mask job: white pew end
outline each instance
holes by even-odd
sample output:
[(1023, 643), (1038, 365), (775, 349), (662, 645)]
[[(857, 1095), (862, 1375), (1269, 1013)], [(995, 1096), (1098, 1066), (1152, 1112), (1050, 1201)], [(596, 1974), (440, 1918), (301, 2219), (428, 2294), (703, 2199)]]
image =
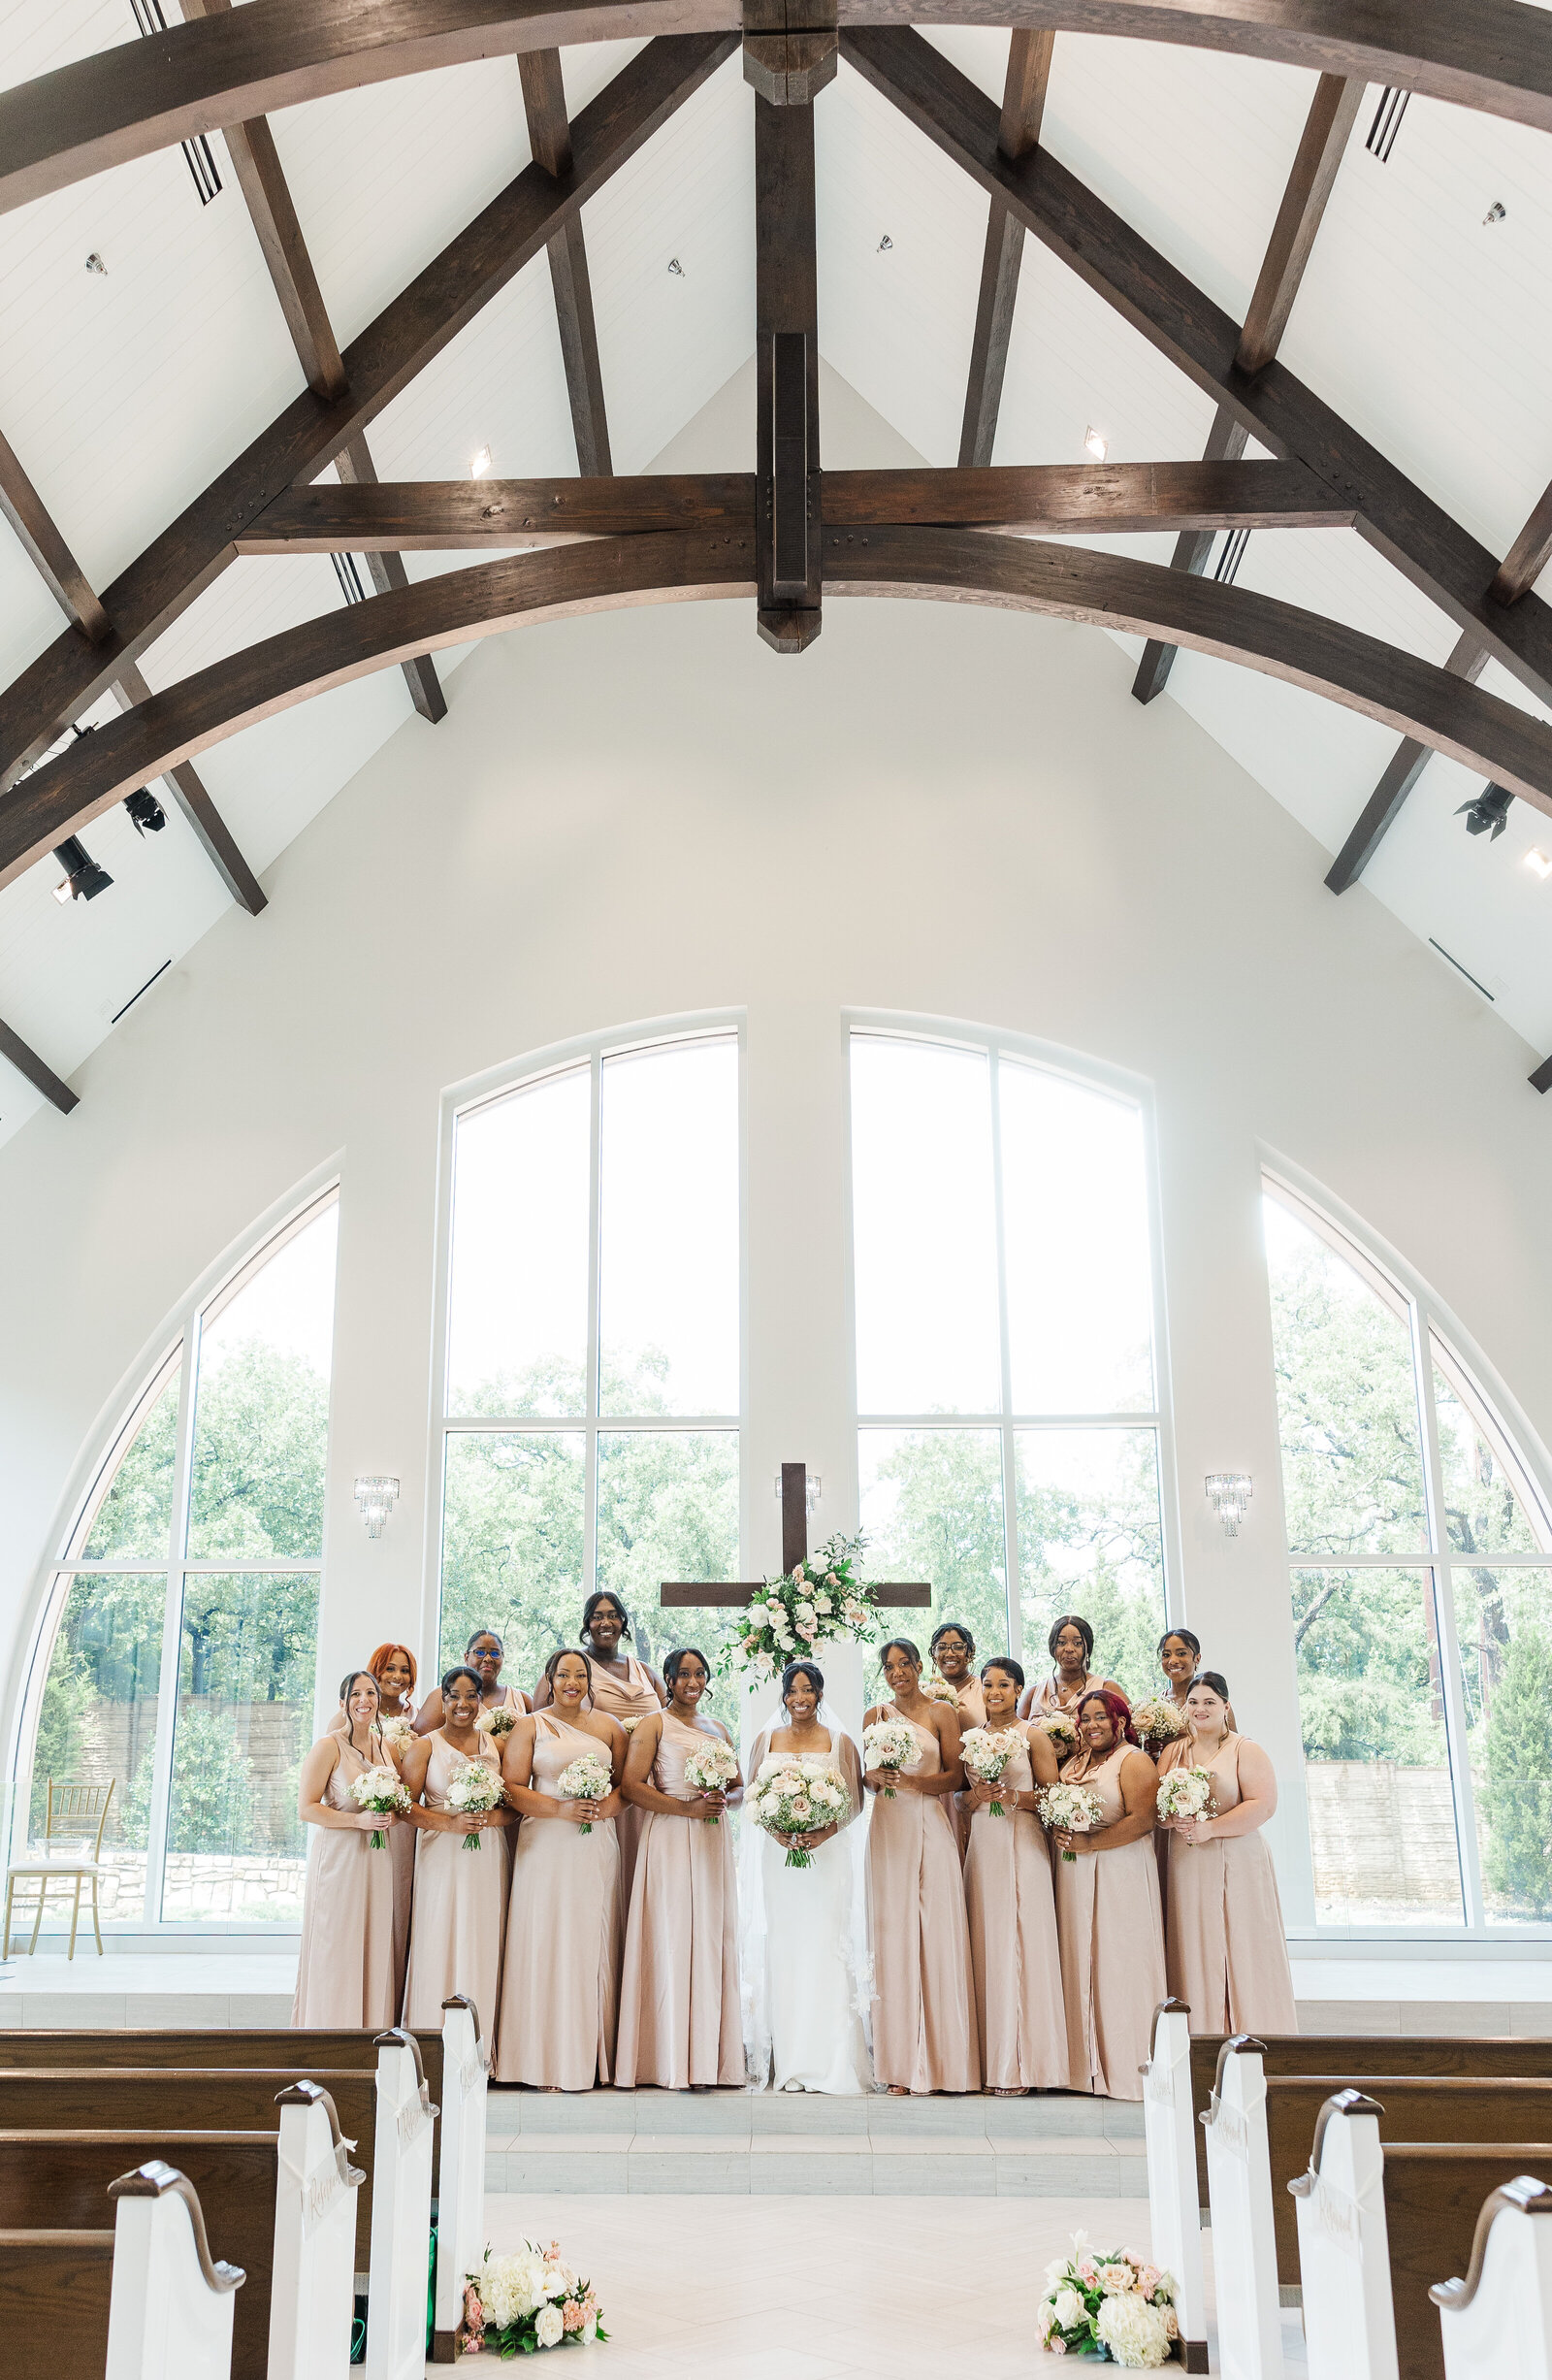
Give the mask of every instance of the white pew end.
[(229, 2380), (232, 2357), (235, 2293), (246, 2277), (240, 2267), (211, 2259), (198, 2195), (182, 2173), (158, 2159), (113, 2182), (109, 2193), (116, 2207), (105, 2380)]
[(1328, 2099), (1319, 2112), (1308, 2172), (1287, 2183), (1297, 2201), (1297, 2220), (1309, 2380), (1399, 2380), (1383, 2183), (1384, 2159), (1378, 2133), (1379, 2104), (1353, 2088)]
[(366, 2176), (350, 2166), (332, 2096), (318, 2084), (304, 2080), (279, 2093), (278, 2169), (267, 2380), (347, 2380), (353, 2322), (356, 2211), (355, 2193)]
[(1225, 2380), (1277, 2380), (1282, 2370), (1280, 2321), (1261, 2041), (1245, 2034), (1225, 2040), (1220, 2049), (1211, 2105), (1200, 2121), (1205, 2126), (1220, 2367)]
[(486, 2145), (486, 2099), (490, 2058), (480, 2035), (478, 2010), (468, 1997), (457, 1995), (443, 2003), (443, 2073), (437, 2186), (437, 2248), (432, 2361), (438, 2364), (455, 2361), (455, 2334), (462, 2318), (465, 2275), (480, 2268), (485, 2250), (484, 2191)]
[(423, 2380), (426, 2359), (426, 2303), (436, 2107), (431, 2103), (417, 2041), (412, 2034), (396, 2028), (377, 2037), (376, 2102), (366, 2360), (366, 2380)]
[(1142, 2069), (1149, 2202), (1152, 2262), (1168, 2270), (1175, 2279), (1181, 2360), (1188, 2374), (1209, 2372), (1190, 2058), (1189, 2008), (1184, 2003), (1169, 1998), (1154, 2009), (1148, 2064)]
[(1478, 2216), (1468, 2275), (1433, 2286), (1429, 2294), (1440, 2310), (1445, 2380), (1552, 2380), (1552, 2221), (1537, 2218), (1552, 2217), (1552, 2187), (1523, 2175), (1488, 2196)]

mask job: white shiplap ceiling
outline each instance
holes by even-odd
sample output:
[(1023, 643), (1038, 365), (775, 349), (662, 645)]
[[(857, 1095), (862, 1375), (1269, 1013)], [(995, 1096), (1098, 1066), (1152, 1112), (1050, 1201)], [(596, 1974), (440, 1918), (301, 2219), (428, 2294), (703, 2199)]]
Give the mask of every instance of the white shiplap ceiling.
[[(176, 147), (0, 217), (0, 425), (93, 584), (107, 584), (304, 386), (220, 135), (213, 136), (224, 193), (203, 209)], [(1285, 362), (1495, 552), (1506, 551), (1552, 473), (1552, 146), (1526, 128), (1414, 97), (1387, 165), (1365, 152), (1372, 91), (1342, 164), (1281, 350)], [(752, 100), (733, 57), (589, 205), (584, 218), (615, 470), (645, 471), (738, 375), (754, 349)], [(928, 462), (956, 458), (987, 204), (968, 180), (846, 65), (817, 109), (821, 345), (827, 365)], [(1310, 73), (1169, 46), (1059, 36), (1042, 133), (1049, 148), (1234, 316), (1243, 318), (1315, 83)], [(350, 92), (276, 115), (274, 136), (339, 341), (347, 343), (528, 161), (516, 63), (496, 59)], [(93, 904), (54, 902), (52, 863), (0, 894), (0, 1016), (67, 1076), (141, 985), (210, 928), (227, 896), (173, 808), (165, 833), (143, 842), (116, 809), (88, 837), (115, 887)], [(1199, 456), (1212, 405), (1041, 245), (1026, 241), (1001, 412), (998, 463), (1079, 461), (1091, 423), (1118, 461)], [(1364, 879), (1413, 931), (1454, 953), (1539, 1055), (1552, 1048), (1552, 891), (1521, 864), (1552, 828), (1519, 802), (1498, 842), (1470, 841), (1454, 812), (1479, 781), (1435, 759)], [(537, 258), (380, 415), (369, 438), (382, 478), (460, 477), (486, 443), (500, 475), (568, 473), (576, 464), (547, 267)], [(1344, 839), (1396, 740), (1372, 721), (1234, 666), (1181, 653), (1168, 691), (1333, 853)], [(408, 714), (403, 678), (388, 670), (251, 729), (203, 757), (200, 771), (252, 866), (262, 871)], [(1352, 532), (1282, 532), (1252, 537), (1239, 581), (1443, 660), (1454, 627)], [(214, 581), (144, 657), (156, 689), (341, 601), (330, 562), (243, 559)], [(0, 0), (0, 82), (16, 82), (137, 35), (128, 0)], [(58, 634), (59, 613), (11, 532), (0, 525), (0, 683)], [(927, 37), (995, 99), (1002, 93), (1006, 34), (938, 29)], [(611, 44), (564, 53), (568, 106), (576, 113), (640, 45)], [(0, 1066), (0, 1140), (41, 1104), (29, 1086)], [(753, 414), (737, 393), (712, 413), (748, 441), (728, 463), (753, 464)], [(407, 557), (411, 578), (464, 564), (465, 556)], [(1168, 560), (1172, 539), (1127, 539), (1146, 559)], [(1483, 685), (1536, 708), (1496, 666)]]

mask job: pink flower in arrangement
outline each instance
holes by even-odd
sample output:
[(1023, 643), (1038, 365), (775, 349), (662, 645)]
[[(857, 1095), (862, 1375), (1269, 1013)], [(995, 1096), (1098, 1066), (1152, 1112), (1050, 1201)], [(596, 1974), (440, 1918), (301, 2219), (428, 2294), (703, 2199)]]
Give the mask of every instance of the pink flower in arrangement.
[(1091, 2289), (1098, 2285), (1098, 2272), (1096, 2265), (1090, 2260), (1085, 2259), (1076, 2266), (1079, 2279), (1084, 2288)]
[(483, 2352), (484, 2342), (482, 2332), (477, 2331), (470, 2331), (466, 2332), (462, 2345), (462, 2352), (466, 2357)]
[(467, 2326), (471, 2331), (482, 2332), (485, 2323), (484, 2309), (476, 2289), (471, 2285), (465, 2290), (465, 2317)]
[(1066, 2341), (1059, 2333), (1052, 2333), (1048, 2342), (1049, 2351), (1057, 2355), (1063, 2355), (1067, 2352)]
[(585, 2316), (582, 2304), (575, 2300), (569, 2300), (563, 2305), (563, 2318), (565, 2331), (568, 2332), (578, 2331), (583, 2328)]
[(802, 1638), (805, 1643), (812, 1644), (815, 1640), (817, 1632), (815, 1625), (804, 1623), (798, 1623), (796, 1629), (797, 1635)]
[(598, 2312), (598, 2301), (595, 2294), (590, 2289), (583, 2301), (583, 2308), (584, 2316), (590, 2318), (596, 2317)]

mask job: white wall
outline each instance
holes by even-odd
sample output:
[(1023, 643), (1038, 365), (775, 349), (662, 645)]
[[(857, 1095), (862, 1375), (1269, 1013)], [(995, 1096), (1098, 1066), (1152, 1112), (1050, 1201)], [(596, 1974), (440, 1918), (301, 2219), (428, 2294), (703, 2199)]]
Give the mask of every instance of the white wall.
[[(1145, 710), (1129, 700), (1127, 659), (1092, 631), (944, 604), (833, 601), (818, 646), (788, 663), (759, 645), (747, 605), (676, 606), (548, 626), (489, 642), (457, 674), (442, 726), (409, 722), (275, 864), (261, 921), (231, 911), (81, 1069), (74, 1116), (42, 1115), (0, 1154), (0, 1656), (14, 1695), (47, 1559), (89, 1445), (134, 1381), (171, 1307), (300, 1182), (337, 1164), (343, 1182), (321, 1655), (325, 1678), (390, 1632), (429, 1646), (434, 1576), (426, 1482), (438, 1149), (446, 1089), (579, 1034), (713, 1009), (747, 1016), (749, 1356), (744, 1560), (775, 1567), (780, 1524), (769, 1478), (785, 1456), (823, 1473), (825, 1530), (856, 1518), (845, 1315), (842, 1012), (850, 1006), (990, 1025), (1128, 1071), (1155, 1113), (1185, 1612), (1292, 1782), (1298, 1745), (1257, 1187), (1262, 1153), (1277, 1155), (1348, 1205), (1429, 1281), (1543, 1440), (1552, 1439), (1552, 1238), (1547, 1227), (1552, 1116), (1525, 1084), (1532, 1054), (1363, 890), (1333, 899), (1317, 845), (1167, 699)], [(1203, 1502), (1204, 1472), (1249, 1470), (1257, 1492), (1241, 1538), (1226, 1542)], [(399, 1473), (405, 1492), (383, 1539), (367, 1540), (350, 1496), (362, 1471)]]

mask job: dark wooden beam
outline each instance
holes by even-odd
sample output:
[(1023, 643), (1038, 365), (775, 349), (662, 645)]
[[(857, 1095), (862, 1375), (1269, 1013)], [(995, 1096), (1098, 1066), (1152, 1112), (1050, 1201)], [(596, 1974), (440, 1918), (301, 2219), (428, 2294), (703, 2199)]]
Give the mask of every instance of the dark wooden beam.
[(1364, 81), (1324, 74), (1318, 82), (1245, 321), (1235, 359), (1238, 369), (1253, 376), (1277, 354), (1365, 90)]
[[(596, 539), (450, 572), (306, 623), (180, 681), (34, 771), (0, 805), (0, 885), (7, 883), (138, 785), (265, 717), (416, 653), (502, 632), (518, 624), (663, 600), (756, 595), (757, 541), (752, 532), (721, 531)], [(1443, 751), (1552, 815), (1552, 731), (1518, 706), (1343, 625), (1245, 590), (1108, 553), (964, 529), (885, 526), (826, 527), (821, 535), (824, 582), (834, 594), (941, 596), (1170, 638), (1314, 691)]]
[(1495, 601), (1504, 604), (1515, 603), (1533, 588), (1552, 555), (1552, 483), (1549, 483), (1496, 574), (1490, 591)]
[[(8, 92), (0, 102), (0, 212), (185, 139), (354, 87), (494, 54), (598, 40), (722, 30), (729, 23), (728, 0), (554, 0), (540, 13), (519, 9), (513, 0), (355, 0), (352, 6), (320, 9), (314, 0), (253, 0), (253, 6), (74, 62)], [(1359, 13), (1348, 0), (1003, 0), (1002, 20), (1028, 31), (1057, 29), (1180, 44), (1385, 83), (1552, 131), (1552, 32), (1541, 11), (1515, 1), (1370, 0)], [(984, 22), (983, 0), (923, 0), (922, 22)], [(887, 17), (889, 0), (854, 0), (842, 13), (851, 23)]]
[(819, 541), (820, 516), (819, 364), (813, 102), (776, 104), (755, 95), (757, 387), (757, 530), (760, 636), (777, 652), (798, 654), (817, 638), (822, 625)]
[[(102, 594), (113, 630), (93, 651), (73, 632), (46, 650), (0, 697), (0, 788), (109, 688), (126, 659), (136, 659), (235, 557), (234, 538), (287, 487), (323, 470), (547, 243), (557, 229), (694, 94), (736, 46), (737, 34), (726, 33), (655, 42), (630, 61), (572, 124), (572, 172), (558, 182), (531, 164), (345, 350), (346, 395), (329, 404), (305, 391)], [(178, 36), (222, 36), (253, 14), (251, 7), (178, 30)], [(172, 36), (121, 47), (114, 55), (133, 64)]]
[[(568, 218), (548, 243), (548, 256), (580, 474), (607, 475), (612, 472), (606, 413), (584, 234), (579, 215)], [(557, 179), (571, 169), (571, 144), (559, 50), (522, 51), (519, 63), (533, 160)]]
[(21, 1074), (61, 1113), (67, 1115), (79, 1104), (79, 1097), (9, 1026), (0, 1020), (0, 1056)]
[[(1172, 669), (1177, 647), (1151, 638), (1146, 645), (1132, 688), (1133, 697), (1145, 705), (1163, 692)], [(1227, 408), (1220, 407), (1205, 448), (1204, 465), (1240, 466), (1247, 437), (1245, 427)], [(1214, 539), (1213, 530), (1197, 526), (1180, 531), (1170, 567), (1196, 576), (1205, 571)]]
[[(1135, 534), (1147, 530), (1352, 526), (1353, 508), (1335, 501), (1326, 483), (1298, 464), (1259, 461), (829, 472), (821, 473), (822, 517), (829, 526), (867, 523), (979, 526), (1073, 534)], [(726, 474), (391, 483), (367, 487), (303, 486), (283, 493), (236, 541), (239, 554), (537, 549), (586, 538), (750, 525), (754, 517), (755, 474)]]
[(90, 644), (99, 643), (110, 632), (109, 617), (10, 444), (0, 436), (0, 509), (59, 605)]
[(917, 33), (893, 28), (842, 33), (843, 55), (984, 188), (1001, 197), (1032, 232), (1219, 406), (1226, 406), (1271, 452), (1303, 461), (1357, 506), (1359, 533), (1463, 630), (1475, 629), (1488, 649), (1539, 700), (1552, 701), (1552, 608), (1533, 595), (1505, 607), (1488, 594), (1499, 562), (1471, 534), (1277, 359), (1252, 380), (1235, 366), (1240, 326), (1043, 147), (1014, 165), (999, 153), (997, 113), (991, 102)]
[[(990, 202), (958, 460), (962, 468), (991, 465), (1024, 239), (1023, 227), (994, 199)], [(998, 141), (1004, 154), (1015, 159), (1037, 146), (1055, 35), (1016, 30), (1011, 37)]]
[[(434, 725), (446, 715), (447, 703), (434, 662), (429, 654), (414, 657), (401, 667), (416, 711)], [(341, 487), (377, 487), (377, 475), (364, 436), (359, 436), (343, 447), (335, 462)], [(378, 593), (394, 592), (410, 584), (399, 549), (378, 548), (364, 555), (372, 583)]]
[[(1412, 738), (1403, 738), (1324, 881), (1333, 893), (1342, 894), (1357, 881), (1394, 823), (1432, 754), (1430, 747)], [(1471, 636), (1462, 636), (1443, 665), (1446, 670), (1474, 684), (1485, 667), (1487, 655)]]
[[(251, 915), (258, 915), (268, 906), (267, 897), (193, 765), (185, 761), (174, 765), (161, 774), (176, 802), (235, 901)], [(151, 699), (151, 689), (137, 665), (128, 663), (112, 690), (122, 710), (128, 711)]]

